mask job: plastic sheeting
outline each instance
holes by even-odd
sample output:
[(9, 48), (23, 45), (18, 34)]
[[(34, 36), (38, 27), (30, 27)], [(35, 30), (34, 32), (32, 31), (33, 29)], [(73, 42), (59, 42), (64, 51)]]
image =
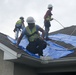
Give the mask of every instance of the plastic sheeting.
[[(48, 56), (52, 58), (53, 59), (58, 59), (65, 56), (74, 52), (74, 50), (68, 50), (65, 48), (57, 44), (50, 41), (45, 41), (51, 46), (47, 46), (43, 51), (43, 55), (46, 56)], [(25, 36), (24, 38), (23, 36), (23, 38), (20, 43), (19, 46), (19, 47), (32, 56), (35, 56), (33, 57), (39, 58), (39, 56), (34, 54), (33, 54), (27, 50), (26, 51), (26, 46), (27, 46), (29, 42), (28, 41)], [(8, 36), (7, 36), (10, 41), (14, 44), (17, 42), (12, 38)]]
[(69, 35), (65, 34), (58, 34), (60, 33), (53, 35), (48, 36), (52, 39), (58, 41), (62, 41), (68, 44), (70, 44), (76, 47), (76, 36)]

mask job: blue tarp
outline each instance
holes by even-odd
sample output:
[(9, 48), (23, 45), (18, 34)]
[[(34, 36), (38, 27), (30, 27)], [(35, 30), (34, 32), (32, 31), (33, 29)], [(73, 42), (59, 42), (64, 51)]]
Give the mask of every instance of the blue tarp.
[[(52, 58), (53, 59), (58, 59), (65, 56), (74, 52), (74, 50), (69, 50), (55, 43), (50, 41), (45, 41), (51, 46), (47, 46), (43, 51), (43, 54), (44, 56), (48, 56)], [(33, 54), (27, 50), (26, 51), (26, 47), (28, 44), (29, 43), (26, 37), (23, 37), (22, 41), (20, 42), (19, 47), (32, 56), (37, 57), (35, 58), (39, 58), (39, 56), (34, 54)], [(17, 42), (14, 40), (14, 39), (9, 36), (7, 36), (10, 41), (14, 44)]]
[(54, 40), (58, 41), (62, 41), (68, 44), (70, 44), (76, 47), (76, 36), (69, 35), (65, 34), (63, 34), (57, 33), (59, 34), (50, 35), (49, 37)]

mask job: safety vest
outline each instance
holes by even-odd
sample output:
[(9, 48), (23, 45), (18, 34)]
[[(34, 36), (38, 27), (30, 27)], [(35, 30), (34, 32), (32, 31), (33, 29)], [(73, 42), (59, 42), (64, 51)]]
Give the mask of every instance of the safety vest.
[(51, 19), (51, 17), (49, 15), (46, 19), (46, 20), (50, 21)]
[(36, 29), (36, 26), (34, 26), (34, 27), (31, 31), (27, 25), (26, 29), (27, 35), (25, 36), (27, 36), (29, 41), (32, 42), (36, 40), (38, 38), (40, 38), (40, 36)]
[(15, 23), (18, 24), (22, 24), (22, 20), (19, 20)]
[(50, 21), (51, 20), (52, 12), (51, 14), (50, 10), (48, 10), (45, 15), (44, 18), (45, 20)]

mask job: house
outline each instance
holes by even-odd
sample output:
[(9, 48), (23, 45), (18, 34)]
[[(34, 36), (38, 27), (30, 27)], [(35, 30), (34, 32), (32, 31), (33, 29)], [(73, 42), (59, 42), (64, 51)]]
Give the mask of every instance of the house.
[[(75, 73), (76, 71), (76, 51), (75, 47), (74, 50), (75, 52), (71, 54), (66, 56), (59, 59), (46, 61), (42, 60), (38, 58), (35, 58), (31, 56), (22, 50), (21, 49), (17, 49), (14, 45), (11, 44), (10, 40), (7, 39), (7, 35), (6, 35), (2, 33), (0, 33), (0, 75), (43, 75), (41, 74), (45, 75), (49, 75), (54, 74), (52, 75), (57, 74), (61, 74), (70, 72), (71, 73)], [(75, 35), (76, 37), (76, 32), (72, 33), (76, 27), (76, 26), (70, 26), (72, 27), (68, 27), (58, 31), (51, 33), (52, 34), (62, 33), (64, 34)], [(64, 46), (69, 49), (73, 47), (71, 44), (67, 44), (63, 42), (57, 41), (56, 43), (61, 45)], [(53, 42), (55, 41), (53, 40), (52, 40)]]

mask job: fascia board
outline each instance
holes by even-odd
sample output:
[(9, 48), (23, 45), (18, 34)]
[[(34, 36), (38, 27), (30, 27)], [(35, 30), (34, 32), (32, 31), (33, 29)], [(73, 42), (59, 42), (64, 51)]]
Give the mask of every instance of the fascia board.
[(14, 51), (8, 47), (1, 43), (0, 44), (0, 48), (3, 52), (4, 50), (4, 60), (17, 59), (18, 56), (16, 55), (18, 55), (17, 52)]

